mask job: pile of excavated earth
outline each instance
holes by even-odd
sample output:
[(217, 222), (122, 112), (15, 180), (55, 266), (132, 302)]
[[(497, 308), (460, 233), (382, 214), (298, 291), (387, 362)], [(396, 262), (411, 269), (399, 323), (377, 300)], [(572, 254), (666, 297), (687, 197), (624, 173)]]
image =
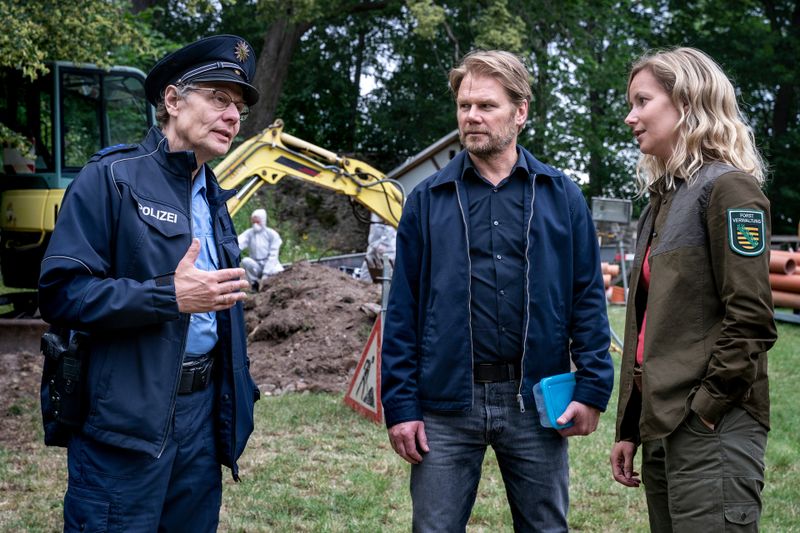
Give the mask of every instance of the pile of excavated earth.
[[(351, 379), (380, 307), (380, 285), (359, 281), (333, 268), (301, 261), (290, 266), (285, 271), (270, 278), (268, 284), (259, 292), (250, 294), (245, 304), (245, 316), (252, 375), (263, 395), (276, 395), (291, 392), (313, 391), (344, 392)], [(42, 356), (38, 351), (22, 348), (18, 350), (0, 354), (0, 443), (21, 447), (33, 446), (38, 437), (29, 434), (28, 407), (38, 404)]]
[(345, 390), (357, 364), (380, 307), (380, 285), (356, 280), (336, 269), (301, 261), (290, 266), (287, 270), (269, 278), (267, 286), (249, 297), (245, 304), (246, 327), (248, 335), (248, 351), (251, 362), (251, 373), (262, 393), (266, 395), (305, 390), (334, 392)]

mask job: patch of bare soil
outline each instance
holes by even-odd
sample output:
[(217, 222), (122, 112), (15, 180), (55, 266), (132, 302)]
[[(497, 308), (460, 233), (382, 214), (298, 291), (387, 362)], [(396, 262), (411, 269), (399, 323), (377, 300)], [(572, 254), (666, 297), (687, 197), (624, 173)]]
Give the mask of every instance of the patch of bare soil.
[(33, 445), (36, 437), (30, 423), (30, 415), (32, 407), (39, 405), (39, 393), (42, 364), (42, 354), (24, 350), (17, 353), (0, 353), (0, 421), (0, 446), (17, 449), (26, 449)]
[(379, 309), (380, 286), (355, 280), (343, 273), (329, 267), (301, 262), (270, 278), (268, 284), (261, 292), (251, 295), (245, 304), (245, 316), (252, 376), (263, 394), (270, 395), (303, 390), (336, 392), (345, 390), (366, 342), (375, 319), (374, 310)]
[[(344, 392), (370, 333), (380, 301), (380, 286), (355, 280), (333, 268), (302, 262), (271, 278), (261, 292), (251, 294), (245, 304), (245, 316), (252, 376), (264, 395), (274, 395), (296, 391)], [(20, 449), (33, 445), (37, 438), (30, 422), (31, 406), (38, 406), (42, 363), (42, 354), (25, 349), (0, 354), (0, 445)]]

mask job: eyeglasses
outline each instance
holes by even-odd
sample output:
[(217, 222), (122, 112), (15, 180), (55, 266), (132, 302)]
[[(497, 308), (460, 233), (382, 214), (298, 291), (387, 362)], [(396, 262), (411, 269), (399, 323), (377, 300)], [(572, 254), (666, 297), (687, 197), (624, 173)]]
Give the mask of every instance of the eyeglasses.
[(211, 93), (210, 101), (215, 109), (219, 111), (225, 111), (233, 103), (238, 111), (240, 122), (244, 122), (247, 118), (250, 112), (249, 107), (246, 103), (239, 101), (234, 101), (232, 97), (226, 92), (222, 90), (212, 88), (196, 87), (187, 87), (186, 90), (191, 91), (207, 91)]

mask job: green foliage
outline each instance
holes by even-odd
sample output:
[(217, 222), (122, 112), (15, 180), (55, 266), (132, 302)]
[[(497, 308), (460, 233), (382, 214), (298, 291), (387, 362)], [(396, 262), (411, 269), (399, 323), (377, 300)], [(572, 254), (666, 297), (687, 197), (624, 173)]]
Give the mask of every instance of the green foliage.
[(13, 131), (0, 122), (0, 146), (11, 148), (16, 150), (26, 158), (29, 159), (34, 159), (35, 155), (33, 152), (33, 144), (26, 138), (22, 135)]
[[(259, 53), (271, 21), (287, 20), (310, 28), (296, 44), (277, 112), (298, 136), (337, 152), (355, 153), (386, 172), (456, 127), (452, 100), (447, 89), (447, 73), (465, 53), (476, 47), (507, 49), (523, 56), (532, 74), (533, 99), (528, 124), (519, 141), (543, 160), (581, 178), (586, 196), (633, 196), (633, 175), (638, 149), (623, 121), (627, 111), (625, 88), (629, 63), (649, 48), (682, 45), (698, 46), (717, 59), (736, 84), (743, 110), (771, 167), (767, 190), (772, 203), (774, 233), (795, 232), (800, 214), (800, 190), (794, 178), (800, 171), (797, 149), (800, 144), (800, 71), (794, 61), (800, 54), (800, 8), (797, 1), (719, 0), (390, 0), (386, 2), (364, 2), (360, 0), (164, 0), (134, 17), (127, 0), (89, 0), (81, 2), (2, 0), (0, 13), (7, 27), (0, 37), (0, 65), (20, 67), (29, 78), (42, 74), (47, 58), (133, 65), (147, 71), (162, 54), (208, 34), (225, 32), (243, 35)], [(18, 144), (22, 139), (0, 129), (0, 141)]]
[(138, 31), (141, 27), (137, 25), (129, 11), (129, 2), (121, 0), (88, 0), (81, 2), (64, 2), (57, 0), (41, 0), (34, 2), (19, 0), (4, 0), (0, 5), (0, 19), (5, 23), (4, 31), (0, 33), (0, 66), (19, 68), (31, 80), (48, 71), (44, 61), (57, 59), (79, 62), (91, 62), (103, 66), (113, 65), (115, 58), (111, 50), (116, 46), (128, 47), (139, 55), (153, 55), (148, 40), (142, 39)]
[(475, 19), (473, 26), (476, 33), (475, 47), (485, 49), (501, 49), (516, 53), (523, 52), (523, 44), (526, 39), (526, 27), (522, 18), (512, 15), (507, 0), (495, 0)]
[(409, 0), (407, 4), (410, 15), (416, 21), (415, 34), (421, 38), (427, 40), (432, 40), (435, 38), (440, 26), (444, 24), (447, 16), (444, 7), (434, 4), (433, 0)]

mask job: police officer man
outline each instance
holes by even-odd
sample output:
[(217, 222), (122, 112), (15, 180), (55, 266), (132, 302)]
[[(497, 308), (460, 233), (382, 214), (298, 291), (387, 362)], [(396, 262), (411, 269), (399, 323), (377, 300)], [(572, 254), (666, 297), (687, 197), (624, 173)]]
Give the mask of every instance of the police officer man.
[(280, 249), (282, 240), (278, 232), (271, 228), (267, 227), (267, 212), (263, 209), (255, 209), (250, 217), (252, 226), (239, 235), (238, 242), (240, 250), (249, 249), (250, 256), (243, 259), (241, 264), (245, 271), (249, 282), (253, 290), (259, 290), (260, 285), (264, 285), (268, 277), (284, 270), (279, 260)]
[(42, 265), (40, 281), (40, 309), (47, 322), (87, 333), (88, 370), (85, 380), (86, 418), (68, 441), (69, 482), (64, 502), (65, 530), (174, 531), (212, 531), (217, 528), (221, 501), (221, 464), (228, 466), (238, 481), (238, 460), (253, 428), (253, 405), (259, 394), (248, 370), (242, 302), (248, 284), (240, 267), (236, 235), (225, 202), (234, 192), (221, 190), (207, 162), (228, 152), (248, 109), (260, 96), (252, 84), (255, 67), (254, 51), (246, 41), (230, 34), (204, 38), (162, 58), (149, 73), (145, 85), (147, 99), (156, 106), (159, 126), (151, 129), (141, 144), (110, 148), (93, 156), (69, 188)]

